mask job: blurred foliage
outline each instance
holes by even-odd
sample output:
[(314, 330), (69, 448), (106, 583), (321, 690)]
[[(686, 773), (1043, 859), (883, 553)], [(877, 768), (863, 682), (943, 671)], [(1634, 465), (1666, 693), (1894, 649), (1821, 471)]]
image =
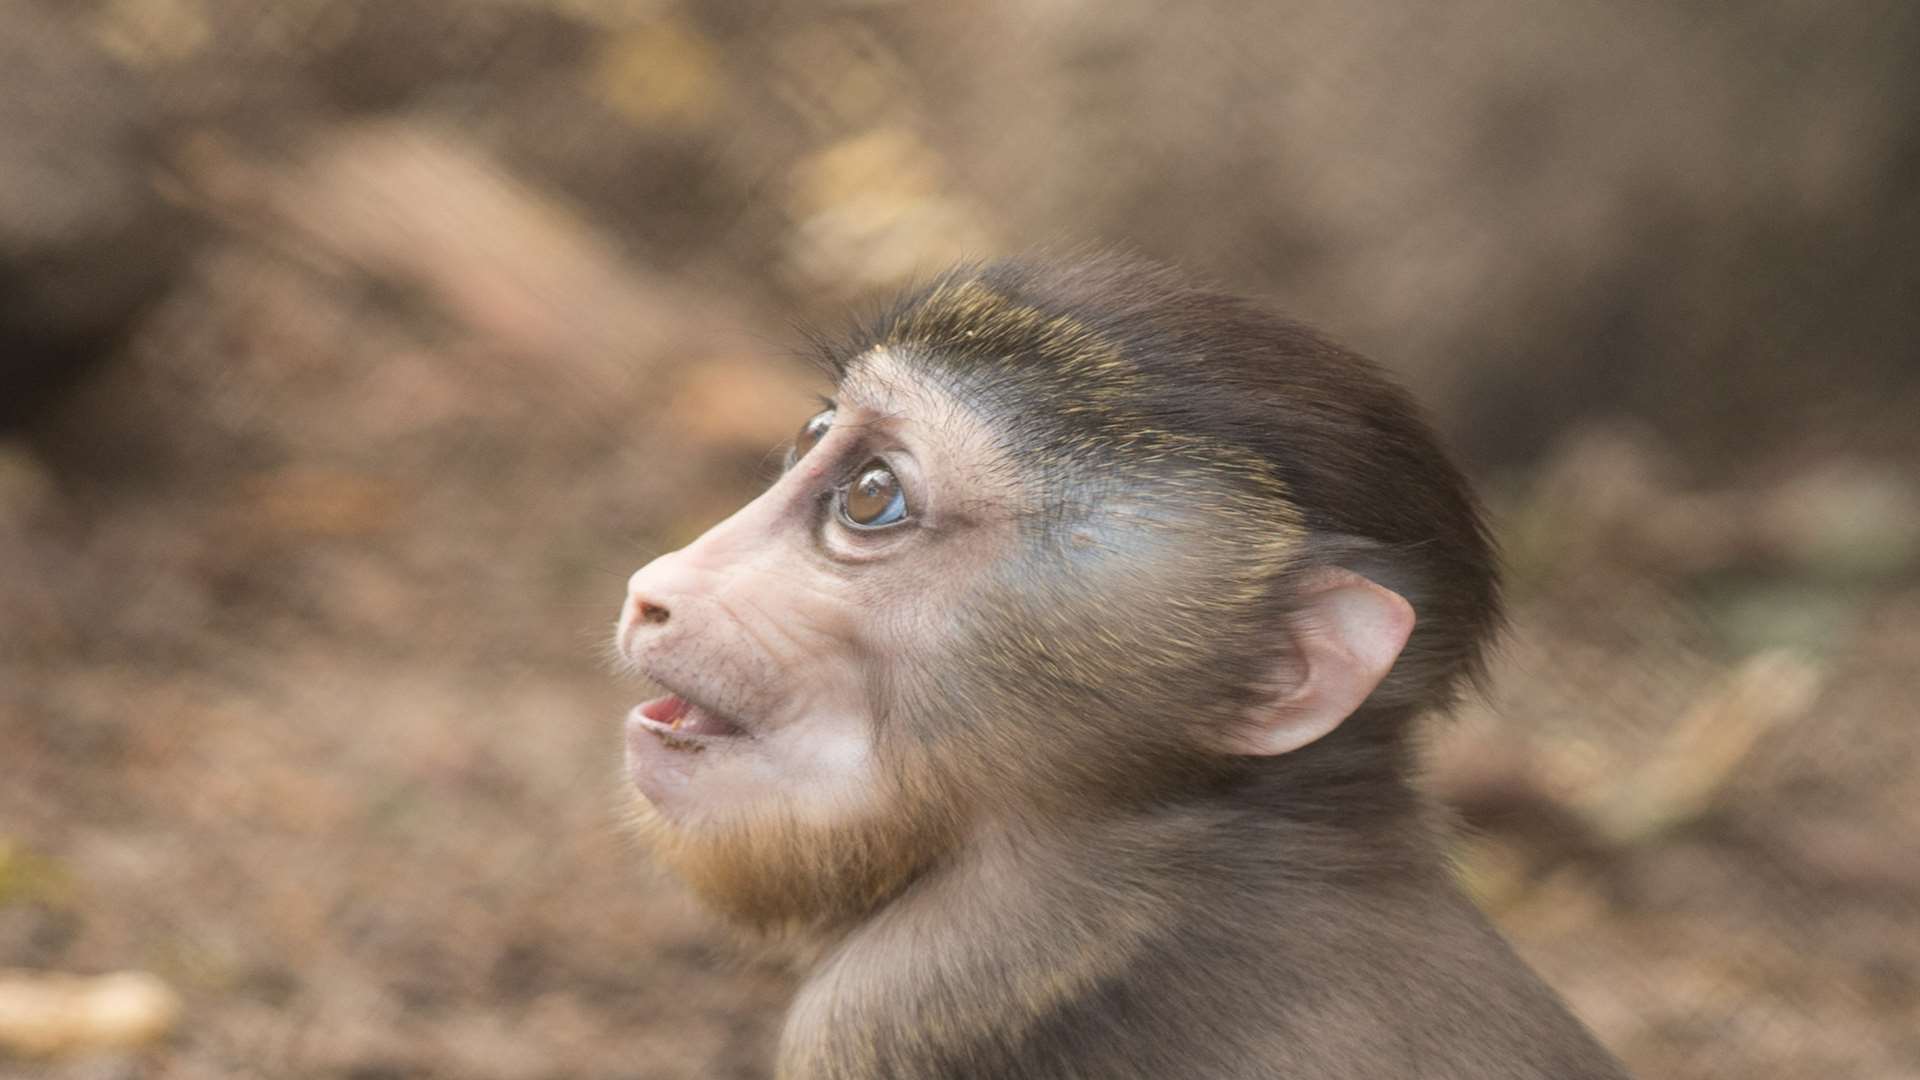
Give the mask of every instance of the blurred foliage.
[[(615, 834), (617, 717), (633, 695), (599, 663), (624, 577), (643, 560), (694, 535), (763, 484), (819, 380), (789, 355), (795, 322), (822, 323), (950, 260), (1042, 245), (1125, 244), (1267, 299), (1377, 356), (1418, 391), (1482, 482), (1508, 552), (1514, 624), (1486, 695), (1434, 730), (1429, 783), (1462, 816), (1461, 873), (1549, 978), (1643, 1076), (1920, 1075), (1920, 270), (1920, 9), (1906, 4), (1538, 5), (1492, 0), (1404, 8), (1309, 2), (908, 5), (576, 0), (23, 0), (0, 8), (0, 843), (0, 959), (43, 1040), (0, 1066), (50, 1076), (761, 1077), (788, 983), (731, 951)], [(160, 1025), (60, 1026), (104, 1000), (63, 974), (134, 971)]]

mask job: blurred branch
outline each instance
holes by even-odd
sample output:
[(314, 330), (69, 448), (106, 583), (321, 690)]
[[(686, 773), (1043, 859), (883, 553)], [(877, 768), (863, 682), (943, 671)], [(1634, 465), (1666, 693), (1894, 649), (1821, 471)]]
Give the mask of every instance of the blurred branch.
[(556, 375), (575, 392), (566, 395), (589, 409), (609, 414), (645, 387), (661, 365), (684, 352), (727, 320), (699, 316), (704, 305), (633, 268), (570, 209), (514, 180), (501, 165), (456, 135), (413, 122), (388, 122), (343, 128), (316, 141), (292, 166), (261, 161), (210, 135), (189, 142), (181, 163), (193, 196), (226, 222), (268, 237), (291, 236), (291, 255), (322, 267), (355, 270), (428, 302), (483, 354), (501, 359), (532, 392), (548, 387)]
[(0, 1049), (25, 1056), (48, 1056), (94, 1050), (131, 1048), (157, 1040), (174, 1028), (182, 1008), (178, 997), (163, 981), (143, 972), (123, 972), (91, 977), (17, 970), (0, 970)]
[(1435, 782), (1443, 800), (1462, 809), (1497, 808), (1506, 815), (1522, 807), (1533, 820), (1549, 819), (1578, 834), (1569, 843), (1605, 847), (1630, 847), (1702, 817), (1713, 807), (1751, 750), (1770, 732), (1803, 715), (1814, 703), (1825, 680), (1824, 670), (1814, 662), (1781, 649), (1750, 655), (1719, 683), (1701, 695), (1668, 731), (1612, 770), (1598, 771), (1576, 758), (1578, 751), (1556, 741), (1505, 733), (1504, 738), (1524, 740), (1495, 754), (1463, 754), (1441, 764)]
[(1816, 664), (1779, 649), (1752, 655), (1694, 705), (1652, 749), (1640, 765), (1610, 784), (1582, 790), (1572, 807), (1604, 840), (1617, 845), (1633, 844), (1706, 813), (1754, 745), (1769, 732), (1804, 714), (1816, 699), (1825, 676)]

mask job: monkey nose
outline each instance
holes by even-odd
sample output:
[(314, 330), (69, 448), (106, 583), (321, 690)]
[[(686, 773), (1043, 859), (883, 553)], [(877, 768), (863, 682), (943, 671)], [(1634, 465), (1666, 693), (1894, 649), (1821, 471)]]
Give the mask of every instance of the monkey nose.
[(659, 586), (663, 583), (655, 579), (647, 567), (637, 572), (628, 581), (626, 619), (632, 623), (658, 625), (667, 623), (671, 616), (670, 608), (663, 602)]
[(627, 598), (632, 615), (637, 621), (654, 624), (666, 623), (670, 617), (670, 608), (659, 600), (663, 582), (658, 568), (664, 560), (655, 560), (632, 574), (627, 583)]
[(655, 637), (672, 619), (672, 610), (687, 587), (676, 561), (670, 556), (655, 560), (634, 573), (629, 580), (619, 623), (618, 644), (622, 652), (629, 654), (645, 639)]
[(639, 646), (645, 629), (665, 625), (670, 619), (670, 610), (663, 605), (637, 595), (630, 594), (622, 613), (616, 632), (616, 646), (621, 654), (632, 657)]

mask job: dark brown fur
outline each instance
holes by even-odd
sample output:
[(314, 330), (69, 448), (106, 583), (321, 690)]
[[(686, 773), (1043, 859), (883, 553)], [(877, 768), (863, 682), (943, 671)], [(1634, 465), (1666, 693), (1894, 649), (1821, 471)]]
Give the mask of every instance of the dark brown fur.
[[(1409, 400), (1368, 363), (1300, 326), (1127, 260), (1093, 259), (1064, 266), (1016, 262), (959, 270), (908, 298), (827, 356), (839, 378), (853, 380), (878, 351), (944, 399), (987, 419), (1024, 501), (1010, 552), (957, 612), (939, 655), (900, 657), (873, 676), (882, 763), (901, 789), (902, 864), (836, 894), (863, 898), (813, 921), (817, 954), (787, 1027), (780, 1074), (790, 1080), (909, 1078), (1613, 1078), (1624, 1074), (1453, 884), (1429, 809), (1408, 782), (1410, 724), (1474, 678), (1499, 614), (1492, 552), (1472, 496)], [(1297, 582), (1328, 564), (1358, 571), (1408, 598), (1418, 617), (1408, 648), (1365, 706), (1326, 738), (1275, 758), (1223, 755), (1205, 737), (1241, 721), (1284, 657)], [(823, 879), (843, 861), (816, 847)]]

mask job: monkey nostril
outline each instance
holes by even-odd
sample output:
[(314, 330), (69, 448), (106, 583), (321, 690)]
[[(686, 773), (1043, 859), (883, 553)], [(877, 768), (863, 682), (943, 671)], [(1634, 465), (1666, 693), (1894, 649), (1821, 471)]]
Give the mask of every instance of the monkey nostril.
[(642, 600), (638, 604), (638, 617), (640, 621), (651, 624), (662, 624), (667, 622), (671, 616), (668, 608)]

